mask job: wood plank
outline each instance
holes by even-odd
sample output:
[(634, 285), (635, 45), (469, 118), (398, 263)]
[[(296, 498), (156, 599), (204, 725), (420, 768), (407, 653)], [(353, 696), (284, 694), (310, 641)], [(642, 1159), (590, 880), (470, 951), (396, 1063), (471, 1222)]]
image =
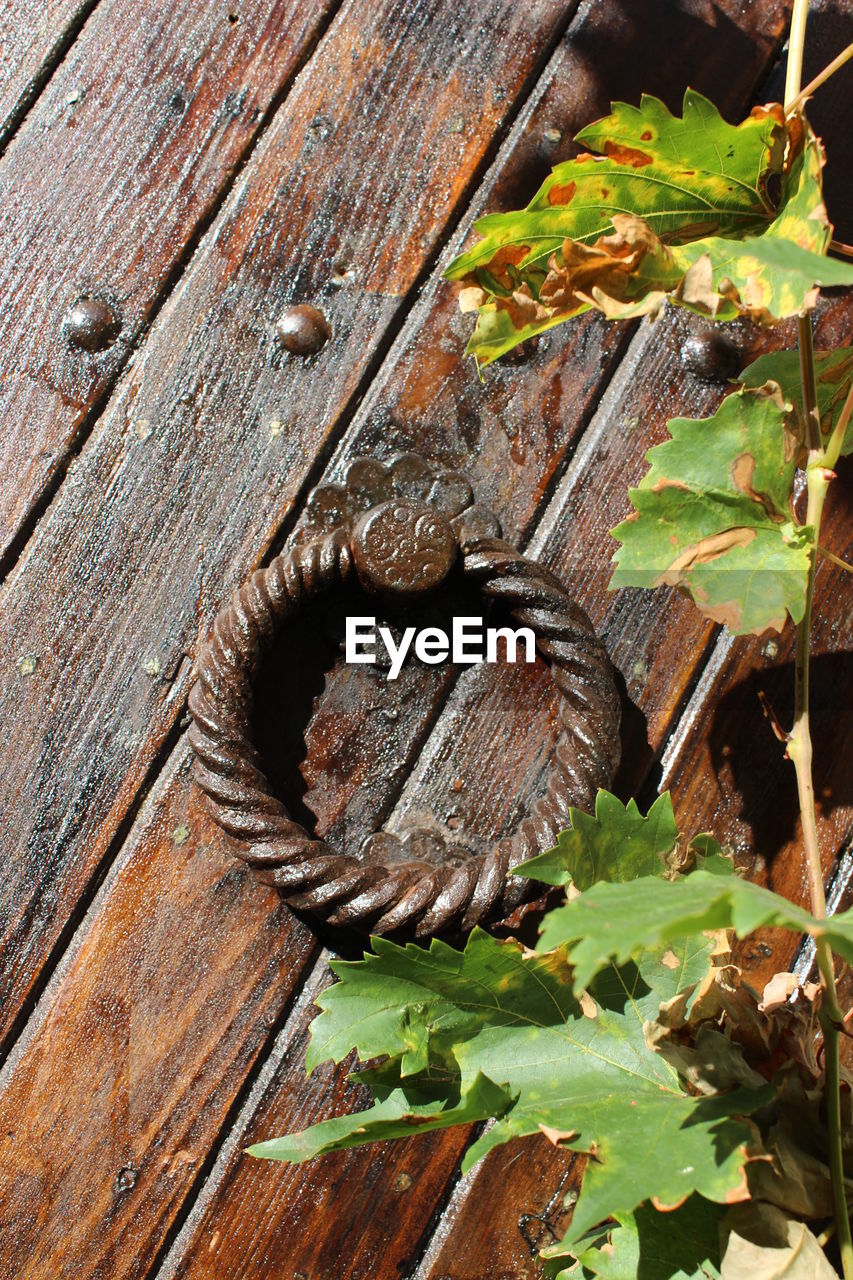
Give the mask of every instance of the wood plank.
[[(366, 1091), (346, 1080), (345, 1071), (322, 1067), (307, 1081), (302, 1065), (312, 1011), (307, 1000), (300, 1003), (264, 1068), (263, 1074), (227, 1140), (210, 1181), (215, 1187), (235, 1164), (242, 1174), (210, 1221), (197, 1207), (157, 1274), (160, 1280), (200, 1274), (207, 1280), (230, 1280), (238, 1264), (245, 1279), (271, 1275), (361, 1277), (391, 1280), (410, 1274), (434, 1210), (466, 1146), (465, 1130), (428, 1135), (393, 1144), (379, 1161), (369, 1148), (332, 1154), (314, 1167), (275, 1165), (241, 1156), (242, 1148), (263, 1137), (319, 1120), (329, 1113), (367, 1105)], [(328, 982), (328, 969), (321, 963), (310, 980), (310, 990), (319, 991)], [(187, 1238), (193, 1239), (193, 1255), (185, 1257)]]
[(493, 1273), (523, 1280), (540, 1280), (542, 1273), (538, 1252), (561, 1240), (568, 1229), (584, 1162), (583, 1158), (553, 1147), (544, 1137), (538, 1136), (511, 1142), (495, 1150), (482, 1165), (470, 1171), (456, 1188), (412, 1280), (423, 1280), (432, 1276), (451, 1277), (455, 1280), (482, 1280), (484, 1266), (504, 1268)]
[[(323, 1217), (313, 1212), (318, 1185), (326, 1185), (322, 1164), (307, 1168), (299, 1179), (287, 1174), (287, 1204), (283, 1201), (280, 1183), (265, 1184), (250, 1161), (238, 1162), (232, 1153), (225, 1151), (163, 1273), (163, 1278), (226, 1274), (227, 1260), (252, 1254), (246, 1275), (260, 1277), (270, 1257), (282, 1262), (280, 1241), (287, 1240), (302, 1254), (301, 1236), (294, 1246), (293, 1222), (315, 1241), (306, 1274), (321, 1273), (329, 1266), (344, 1267), (344, 1274), (364, 1275), (358, 1260), (339, 1260), (335, 1245), (324, 1244)], [(457, 460), (469, 451), (468, 469), (472, 469), (513, 533), (528, 530), (542, 493), (528, 490), (524, 471), (508, 464), (509, 448), (497, 433), (501, 428), (500, 418), (491, 426), (492, 402), (509, 401), (504, 412), (515, 425), (514, 398), (508, 395), (505, 378), (489, 380), (481, 396), (485, 406), (479, 410), (486, 422), (481, 434), (464, 416), (465, 428), (459, 426), (441, 396), (441, 378), (431, 373), (435, 365), (426, 358), (426, 349), (412, 332), (412, 355), (393, 366), (389, 386), (374, 385), (329, 474), (340, 475), (346, 460), (377, 441), (382, 428), (388, 438), (387, 421), (393, 412), (390, 447), (419, 441), (415, 428), (402, 429), (401, 416), (410, 411), (416, 424), (427, 402), (430, 410), (433, 451), (447, 461)], [(502, 1180), (504, 1154), (493, 1158), (497, 1163), (487, 1163), (481, 1176), (474, 1178), (480, 1197), (467, 1202), (449, 1252), (436, 1263), (435, 1275), (481, 1275), (485, 1266), (513, 1274), (531, 1268), (530, 1249), (521, 1231), (509, 1228), (485, 1258), (474, 1241), (483, 1241), (476, 1224), (491, 1220), (496, 1175), (500, 1182), (502, 1197), (510, 1196), (509, 1223), (531, 1219), (531, 1208), (541, 1214), (555, 1194), (553, 1184), (543, 1189), (542, 1171), (548, 1164), (549, 1153), (531, 1143), (532, 1156), (523, 1149), (512, 1153), (511, 1178)], [(488, 767), (483, 763), (488, 740), (472, 699), (464, 702), (471, 721), (451, 722), (446, 711), (435, 734), (448, 744), (447, 765), (442, 774), (443, 789), (435, 788), (444, 805), (459, 794), (453, 784), (459, 773), (459, 753), (465, 753), (471, 767), (471, 778), (481, 778)], [(654, 410), (654, 422), (646, 445), (631, 444), (637, 451), (639, 467), (643, 449), (659, 434), (667, 397), (676, 395), (676, 382), (683, 406), (683, 380), (677, 354), (684, 331), (676, 323), (666, 342), (666, 355), (650, 359), (650, 366), (644, 375), (645, 411)], [(340, 685), (327, 685), (323, 703), (308, 730), (309, 756), (303, 771), (310, 789), (304, 798), (322, 815), (335, 800), (321, 779), (321, 768), (311, 748), (311, 736), (323, 720), (332, 725), (336, 709), (345, 705), (346, 691), (342, 678)], [(390, 1211), (378, 1216), (368, 1235), (362, 1217), (346, 1203), (336, 1204), (336, 1213), (345, 1214), (352, 1229), (359, 1233), (359, 1248), (373, 1274), (394, 1275), (393, 1267), (408, 1267), (410, 1255), (382, 1254), (381, 1262), (376, 1260), (377, 1242), (382, 1242)], [(258, 1101), (257, 1113), (247, 1114), (239, 1141), (270, 1136), (281, 1129), (281, 1108), (299, 1079), (298, 1061), (282, 1074), (277, 1095)], [(501, 768), (512, 775), (509, 759), (514, 759), (522, 736), (535, 747), (527, 756), (526, 786), (535, 772), (534, 760), (547, 711), (537, 704), (537, 695), (528, 688), (526, 697), (512, 707), (520, 721), (530, 719), (535, 726), (531, 735), (514, 735), (508, 744), (505, 733), (507, 716), (495, 718), (502, 731)], [(615, 438), (611, 475), (605, 470), (601, 498), (613, 493), (617, 478), (624, 496), (626, 456), (624, 432), (639, 428), (625, 426), (619, 402), (620, 389), (632, 376), (629, 368), (623, 377), (621, 373), (612, 399), (612, 428)], [(663, 725), (684, 698), (674, 698), (668, 712), (664, 709), (663, 687), (672, 675), (671, 664), (662, 660), (651, 677), (644, 676), (650, 708), (660, 699), (659, 717)], [(489, 793), (481, 808), (482, 830), (487, 834), (503, 828), (511, 818), (504, 794)], [(396, 1160), (392, 1147), (352, 1156), (354, 1185), (363, 1177), (376, 1176), (386, 1159)], [(516, 380), (535, 380), (533, 386), (555, 385), (551, 352), (537, 353), (521, 374), (513, 370)], [(711, 405), (716, 394), (712, 388), (691, 389), (693, 408), (698, 412)], [(575, 524), (577, 543), (585, 558), (591, 555), (592, 538), (588, 523)], [(576, 347), (570, 350), (571, 361), (583, 368), (583, 353), (592, 344), (592, 337), (582, 331)], [(659, 330), (641, 339), (656, 356), (664, 342)], [(602, 573), (590, 570), (590, 596), (603, 592)], [(556, 448), (567, 446), (578, 430), (570, 416), (565, 439), (558, 435)], [(416, 369), (431, 386), (429, 398), (419, 399)], [(608, 28), (599, 7), (596, 26), (585, 30), (586, 39)], [(536, 421), (525, 424), (531, 454), (537, 446)], [(447, 1151), (441, 1146), (427, 1167), (425, 1154), (420, 1170), (432, 1169), (432, 1161), (447, 1162)], [(235, 1211), (234, 1204), (256, 1206), (250, 1229), (247, 1214)], [(360, 729), (357, 746), (350, 754), (360, 760), (367, 730)], [(410, 701), (404, 704), (406, 719), (410, 719), (416, 708)], [(425, 294), (425, 303), (432, 309), (441, 304)], [(516, 802), (525, 795), (520, 785), (517, 792), (510, 788)], [(334, 786), (336, 792), (346, 781), (336, 776)], [(558, 474), (559, 464), (549, 452), (549, 460)], [(578, 374), (569, 368), (561, 376), (575, 378)], [(399, 348), (409, 341), (408, 333), (401, 335)], [(416, 311), (412, 318), (411, 331), (420, 320)], [(368, 760), (382, 758), (375, 747)], [(464, 444), (459, 437), (464, 429), (470, 434)], [(618, 614), (613, 630), (618, 637), (620, 622)], [(575, 498), (581, 502), (581, 486), (576, 486)], [(392, 698), (388, 714), (394, 715), (396, 706)], [(462, 390), (455, 388), (457, 410)], [(454, 1165), (457, 1153), (455, 1144), (450, 1154)], [(412, 788), (413, 806), (420, 794)], [(626, 623), (633, 639), (636, 628)], [(447, 814), (436, 805), (432, 812)], [(501, 469), (496, 464), (496, 457), (504, 463)], [(480, 782), (471, 789), (479, 794)], [(552, 1218), (559, 1228), (560, 1215)], [(471, 759), (480, 749), (478, 762)], [(608, 56), (615, 56), (612, 44)]]
[[(0, 708), (14, 735), (0, 787), (0, 809), (7, 834), (7, 871), (0, 896), (4, 966), (0, 986), (0, 1032), (8, 1035), (39, 971), (116, 836), (148, 768), (181, 713), (190, 682), (191, 655), (224, 596), (262, 556), (360, 383), (460, 197), (567, 14), (559, 0), (539, 0), (523, 15), (505, 0), (490, 0), (479, 35), (461, 39), (464, 14), (444, 8), (446, 0), (393, 5), (345, 6), (280, 111), (175, 295), (170, 300), (3, 592), (0, 651), (9, 679), (0, 693)], [(272, 340), (272, 323), (292, 298), (322, 301), (336, 335), (319, 356), (305, 362), (282, 354)], [(340, 289), (330, 278), (342, 254), (352, 254), (352, 286)], [(399, 121), (381, 137), (363, 127), (392, 106)], [(473, 99), (484, 104), (463, 135), (456, 129), (460, 110)]]
[(293, 922), (274, 892), (261, 890), (230, 855), (189, 777), (189, 750), (182, 746), (172, 757), (45, 1001), (45, 1013), (8, 1062), (0, 1090), (0, 1221), (0, 1274), (33, 1279), (69, 1273), (126, 1277), (144, 1275), (155, 1258), (184, 1198), (203, 1173), (211, 1145), (301, 980), (317, 946), (308, 929)]
[(6, 8), (0, 33), (0, 146), (3, 145), (41, 89), (64, 52), (70, 44), (98, 0), (24, 0)]
[[(105, 0), (97, 8), (16, 135), (0, 165), (0, 291), (7, 302), (0, 319), (0, 463), (2, 498), (0, 521), (0, 572), (12, 561), (22, 537), (55, 488), (138, 339), (278, 99), (309, 52), (334, 5), (334, 0), (246, 0), (232, 6), (179, 0), (168, 8), (132, 0)], [(104, 300), (112, 309), (121, 331), (106, 349), (90, 351), (70, 345), (64, 321), (80, 296)]]

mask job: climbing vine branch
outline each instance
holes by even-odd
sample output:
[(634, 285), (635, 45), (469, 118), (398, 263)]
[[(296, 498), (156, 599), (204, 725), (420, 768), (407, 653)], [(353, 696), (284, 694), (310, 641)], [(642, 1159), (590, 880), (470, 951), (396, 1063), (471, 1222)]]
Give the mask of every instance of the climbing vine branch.
[[(794, 722), (786, 752), (795, 767), (812, 913), (819, 918), (826, 915), (825, 889), (816, 818), (813, 773), (813, 751), (810, 720), (810, 650), (816, 567), (823, 510), (835, 459), (829, 456), (822, 440), (811, 314), (802, 314), (797, 318), (804, 418), (808, 428), (807, 491), (806, 524), (812, 535), (804, 615), (797, 625)], [(838, 1002), (833, 953), (827, 939), (816, 940), (816, 955), (823, 995), (821, 1018), (824, 1040), (829, 1151), (835, 1221), (844, 1280), (853, 1280), (853, 1242), (846, 1199), (842, 1141), (839, 1057), (839, 1035), (844, 1016)], [(851, 46), (801, 93), (801, 80), (809, 0), (795, 0), (786, 78), (785, 109), (789, 113), (853, 54)], [(849, 419), (853, 393), (852, 386), (829, 443), (833, 453), (839, 452)]]

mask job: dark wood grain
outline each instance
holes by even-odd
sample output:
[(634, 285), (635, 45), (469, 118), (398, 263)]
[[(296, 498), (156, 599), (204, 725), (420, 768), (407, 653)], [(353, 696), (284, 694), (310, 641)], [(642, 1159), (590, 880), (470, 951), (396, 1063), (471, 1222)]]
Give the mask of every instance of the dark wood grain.
[[(17, 742), (1, 785), (0, 808), (8, 836), (2, 907), (6, 962), (2, 984), (3, 1028), (8, 1030), (27, 991), (128, 811), (147, 769), (182, 708), (190, 677), (190, 656), (224, 595), (263, 554), (362, 377), (461, 194), (565, 14), (561, 3), (541, 0), (523, 17), (514, 6), (490, 5), (480, 41), (459, 39), (463, 14), (424, 4), (344, 8), (273, 123), (176, 294), (171, 299), (4, 591), (0, 660), (10, 676), (0, 700)], [(272, 326), (284, 303), (296, 297), (322, 302), (336, 335), (313, 361), (284, 356), (273, 343)], [(406, 127), (389, 132), (384, 149), (362, 123), (391, 103)], [(463, 134), (456, 129), (457, 114), (472, 99), (485, 102)], [(333, 283), (335, 264), (351, 253), (352, 287)], [(31, 675), (19, 674), (22, 654), (38, 661)]]
[(417, 1280), (440, 1276), (445, 1280), (481, 1280), (485, 1263), (491, 1276), (515, 1280), (540, 1280), (543, 1271), (538, 1253), (561, 1240), (568, 1229), (585, 1159), (554, 1147), (542, 1136), (513, 1141), (495, 1150), (457, 1186), (416, 1273)]
[[(21, 530), (44, 503), (128, 357), (139, 334), (257, 134), (268, 113), (306, 55), (333, 6), (332, 0), (247, 0), (229, 9), (224, 3), (201, 5), (183, 0), (164, 6), (130, 0), (105, 0), (97, 8), (16, 135), (0, 165), (0, 292), (6, 301), (0, 321), (0, 565), (9, 560)], [(121, 327), (115, 343), (93, 353), (71, 346), (62, 322), (81, 295), (108, 301)]]
[[(262, 1079), (231, 1133), (199, 1205), (159, 1275), (159, 1280), (202, 1274), (206, 1280), (231, 1280), (237, 1259), (243, 1280), (282, 1274), (298, 1276), (374, 1277), (387, 1280), (411, 1274), (437, 1203), (465, 1148), (466, 1131), (430, 1135), (394, 1144), (380, 1158), (368, 1148), (338, 1153), (307, 1167), (265, 1163), (240, 1154), (246, 1144), (318, 1121), (331, 1112), (364, 1107), (369, 1101), (366, 1090), (346, 1080), (345, 1071), (322, 1067), (306, 1081), (303, 1062), (312, 1009), (307, 1001), (301, 1002), (264, 1069)], [(226, 1180), (229, 1193), (211, 1217), (204, 1212), (206, 1200)], [(322, 964), (310, 980), (310, 992), (321, 990), (329, 976)], [(186, 1238), (193, 1239), (192, 1254), (186, 1256)], [(232, 1179), (235, 1164), (240, 1176)]]
[(0, 146), (4, 142), (36, 95), (65, 49), (70, 44), (84, 20), (98, 0), (22, 0), (16, 4), (6, 6), (0, 30)]

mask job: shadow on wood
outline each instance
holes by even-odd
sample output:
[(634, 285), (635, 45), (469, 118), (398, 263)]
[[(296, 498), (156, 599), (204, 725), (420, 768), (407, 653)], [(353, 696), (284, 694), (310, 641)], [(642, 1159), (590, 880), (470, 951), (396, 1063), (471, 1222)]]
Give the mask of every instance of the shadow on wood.
[[(770, 866), (779, 851), (792, 841), (798, 829), (799, 811), (793, 767), (781, 761), (782, 747), (773, 736), (759, 702), (759, 692), (765, 696), (784, 726), (790, 723), (793, 711), (794, 667), (790, 662), (756, 671), (731, 689), (721, 700), (714, 711), (709, 740), (713, 764), (722, 790), (737, 792), (740, 819), (750, 828), (752, 848)], [(814, 774), (818, 816), (853, 804), (853, 774), (835, 768), (826, 744), (837, 744), (838, 712), (853, 684), (853, 651), (815, 656), (811, 664), (811, 724), (815, 750)]]

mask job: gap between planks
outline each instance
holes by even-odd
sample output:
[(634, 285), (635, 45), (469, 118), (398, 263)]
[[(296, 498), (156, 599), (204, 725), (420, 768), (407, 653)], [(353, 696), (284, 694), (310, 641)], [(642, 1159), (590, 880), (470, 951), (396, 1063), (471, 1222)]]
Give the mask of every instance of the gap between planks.
[[(0, 127), (0, 161), (47, 85), (68, 54), (100, 0), (82, 0), (76, 12), (71, 14), (65, 26), (56, 33), (53, 43), (43, 60), (10, 108)], [(4, 21), (9, 21), (8, 16), (4, 16)]]

